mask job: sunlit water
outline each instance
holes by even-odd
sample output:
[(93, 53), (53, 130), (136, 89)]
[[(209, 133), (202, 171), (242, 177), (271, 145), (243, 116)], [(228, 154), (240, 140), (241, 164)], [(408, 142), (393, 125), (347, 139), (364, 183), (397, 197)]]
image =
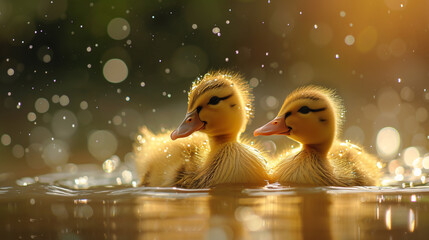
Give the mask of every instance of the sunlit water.
[(0, 230), (7, 239), (414, 239), (418, 238), (425, 239), (429, 233), (429, 187), (423, 185), (411, 187), (406, 185), (379, 187), (309, 187), (270, 185), (263, 187), (241, 186), (221, 186), (211, 189), (191, 190), (187, 189), (138, 187), (138, 182), (131, 167), (121, 166), (110, 173), (93, 165), (77, 165), (71, 170), (34, 177), (20, 178), (7, 186), (0, 187)]

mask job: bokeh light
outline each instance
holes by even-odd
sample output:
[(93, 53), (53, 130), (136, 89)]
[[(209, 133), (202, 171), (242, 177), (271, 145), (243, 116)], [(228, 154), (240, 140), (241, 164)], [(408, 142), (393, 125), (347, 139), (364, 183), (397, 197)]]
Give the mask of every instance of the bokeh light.
[(67, 143), (63, 141), (59, 140), (54, 140), (54, 141), (47, 143), (45, 147), (43, 149), (42, 157), (46, 164), (47, 165), (53, 167), (65, 164), (68, 162), (69, 156), (69, 147)]
[(121, 40), (127, 38), (131, 31), (130, 26), (127, 20), (123, 18), (113, 18), (109, 23), (107, 27), (107, 32), (110, 37), (115, 40)]
[(60, 96), (56, 94), (52, 96), (51, 101), (54, 103), (59, 103), (60, 99)]
[(27, 117), (28, 121), (33, 122), (35, 121), (37, 117), (35, 113), (33, 112), (29, 112), (27, 115)]
[(15, 72), (13, 68), (9, 68), (7, 71), (7, 73), (9, 76), (13, 76)]
[(92, 156), (99, 160), (104, 160), (110, 157), (115, 154), (116, 151), (118, 146), (118, 142), (116, 137), (112, 132), (105, 130), (99, 130), (92, 132), (88, 137), (88, 149)]
[(68, 96), (67, 95), (63, 95), (59, 98), (59, 102), (61, 106), (67, 106), (70, 102), (70, 100)]
[(385, 159), (389, 159), (394, 157), (397, 155), (400, 145), (401, 141), (400, 140), (400, 136), (398, 132), (395, 128), (389, 127), (385, 127), (378, 132), (376, 140), (376, 145), (377, 151), (380, 156)]
[(407, 166), (412, 166), (414, 161), (420, 157), (420, 151), (415, 147), (407, 147), (403, 152), (403, 157), (404, 161)]
[(353, 35), (347, 35), (344, 40), (346, 44), (347, 45), (351, 46), (352, 45), (355, 43), (355, 39)]
[(36, 111), (39, 113), (46, 113), (49, 109), (49, 101), (45, 98), (38, 98), (35, 102), (34, 106)]
[(80, 103), (80, 107), (82, 110), (86, 110), (88, 108), (88, 104), (87, 101), (83, 101)]
[(14, 157), (19, 159), (23, 157), (24, 157), (25, 151), (23, 146), (19, 144), (15, 145), (14, 145), (12, 149), (12, 153)]
[(11, 144), (11, 140), (12, 140), (10, 136), (11, 135), (5, 134), (4, 133), (1, 137), (1, 143), (5, 146), (7, 146)]
[(105, 64), (103, 68), (103, 74), (105, 78), (108, 82), (115, 83), (119, 83), (123, 81), (127, 78), (128, 74), (128, 68), (124, 61), (120, 59), (109, 59)]
[(425, 156), (422, 161), (423, 166), (425, 169), (429, 169), (429, 156)]
[(56, 112), (52, 118), (52, 131), (55, 136), (60, 138), (64, 138), (66, 139), (71, 137), (76, 131), (78, 126), (78, 122), (76, 117), (74, 113), (69, 110), (67, 110), (63, 109)]

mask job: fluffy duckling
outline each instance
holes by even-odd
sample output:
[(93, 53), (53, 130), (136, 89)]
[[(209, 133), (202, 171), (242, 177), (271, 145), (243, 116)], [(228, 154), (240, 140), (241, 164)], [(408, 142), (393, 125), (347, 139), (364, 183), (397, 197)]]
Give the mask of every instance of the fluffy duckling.
[(179, 139), (173, 142), (170, 138), (170, 132), (164, 131), (159, 134), (154, 134), (144, 126), (137, 137), (138, 144), (135, 146), (136, 164), (137, 170), (141, 179), (141, 184), (145, 186), (158, 187), (168, 187), (179, 186), (178, 181), (187, 176), (189, 172), (195, 172), (203, 161), (200, 153), (208, 150), (208, 141), (207, 136), (199, 132), (197, 132), (186, 138)]
[(252, 103), (253, 99), (248, 86), (240, 75), (227, 72), (212, 72), (194, 82), (188, 95), (188, 108), (185, 118), (178, 128), (171, 133), (171, 140), (167, 139), (167, 134), (154, 135), (144, 128), (139, 138), (139, 144), (136, 150), (138, 171), (142, 177), (142, 184), (149, 186), (175, 186), (189, 188), (206, 188), (225, 183), (241, 183), (264, 184), (268, 178), (265, 159), (258, 150), (241, 141), (240, 136), (245, 129), (247, 123), (252, 114)]
[(285, 135), (301, 144), (301, 148), (286, 154), (285, 158), (280, 161), (273, 169), (273, 180), (283, 183), (293, 183), (332, 186), (351, 186), (378, 185), (381, 174), (377, 164), (377, 159), (363, 151), (357, 146), (347, 142), (343, 143), (337, 140), (343, 120), (343, 106), (340, 99), (333, 90), (315, 86), (306, 86), (293, 91), (286, 99), (277, 117), (265, 125), (255, 130), (254, 135)]

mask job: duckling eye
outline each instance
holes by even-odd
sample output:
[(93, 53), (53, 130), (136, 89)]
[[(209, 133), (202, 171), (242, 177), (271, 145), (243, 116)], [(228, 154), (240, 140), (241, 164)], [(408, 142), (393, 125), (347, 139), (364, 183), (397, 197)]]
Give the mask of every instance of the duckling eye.
[(215, 96), (211, 97), (211, 98), (208, 103), (210, 105), (217, 105), (222, 99), (216, 96)]
[(305, 106), (302, 107), (297, 111), (303, 114), (308, 114), (311, 110), (309, 107)]

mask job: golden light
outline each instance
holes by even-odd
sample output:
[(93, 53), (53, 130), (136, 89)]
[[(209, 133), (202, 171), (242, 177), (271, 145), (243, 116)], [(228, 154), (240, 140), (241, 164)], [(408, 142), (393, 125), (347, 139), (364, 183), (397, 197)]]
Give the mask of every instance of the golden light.
[(416, 225), (416, 220), (414, 211), (411, 209), (409, 209), (409, 230), (410, 232), (414, 232)]
[(408, 147), (410, 148), (406, 148), (403, 153), (403, 157), (404, 161), (407, 166), (412, 166), (414, 161), (420, 157), (420, 153), (418, 149), (415, 147)]
[(383, 158), (387, 159), (395, 157), (397, 155), (400, 145), (401, 142), (399, 133), (395, 128), (391, 127), (385, 127), (378, 132), (376, 140), (376, 148), (379, 155)]
[(386, 228), (389, 230), (393, 229), (392, 228), (391, 209), (389, 206), (389, 208), (386, 212), (385, 220)]

